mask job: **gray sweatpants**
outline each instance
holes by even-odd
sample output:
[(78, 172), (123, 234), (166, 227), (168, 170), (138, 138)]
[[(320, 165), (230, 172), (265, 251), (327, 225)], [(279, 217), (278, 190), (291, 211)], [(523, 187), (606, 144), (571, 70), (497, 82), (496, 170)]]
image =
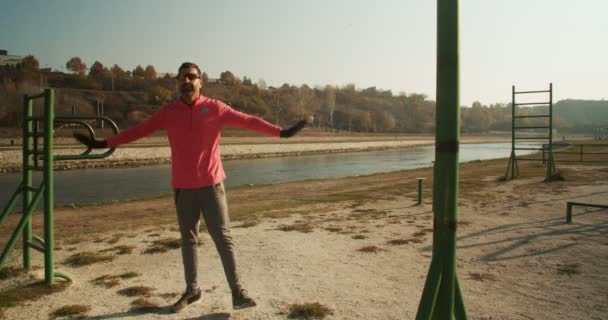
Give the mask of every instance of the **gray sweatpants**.
[(235, 249), (230, 233), (227, 202), (223, 182), (216, 185), (194, 189), (174, 189), (174, 197), (182, 243), (182, 253), (186, 285), (187, 290), (198, 289), (197, 270), (198, 261), (197, 246), (201, 212), (210, 235), (220, 256), (226, 277), (231, 290), (236, 293), (241, 288), (237, 271)]

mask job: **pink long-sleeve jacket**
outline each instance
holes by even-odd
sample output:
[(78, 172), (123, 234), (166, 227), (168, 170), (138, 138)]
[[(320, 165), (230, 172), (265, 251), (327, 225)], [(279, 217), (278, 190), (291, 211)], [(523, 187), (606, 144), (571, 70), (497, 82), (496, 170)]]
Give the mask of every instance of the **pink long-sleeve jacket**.
[(172, 171), (172, 187), (177, 188), (197, 188), (214, 185), (224, 180), (226, 176), (221, 161), (219, 147), (222, 126), (234, 126), (257, 131), (270, 136), (279, 136), (281, 128), (270, 123), (260, 118), (237, 111), (219, 100), (201, 96), (190, 107), (180, 99), (162, 107), (147, 120), (112, 137), (107, 142), (110, 147), (128, 143), (148, 135), (160, 129), (166, 129), (171, 149)]

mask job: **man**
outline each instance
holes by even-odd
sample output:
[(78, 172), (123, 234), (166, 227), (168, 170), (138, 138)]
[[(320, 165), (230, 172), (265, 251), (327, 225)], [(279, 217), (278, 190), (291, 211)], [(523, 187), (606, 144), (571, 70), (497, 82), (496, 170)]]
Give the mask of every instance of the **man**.
[(226, 177), (222, 165), (219, 152), (220, 133), (223, 126), (234, 126), (257, 131), (271, 136), (290, 137), (296, 134), (307, 124), (303, 119), (290, 128), (284, 129), (267, 122), (260, 118), (239, 112), (220, 101), (203, 96), (200, 91), (203, 84), (199, 67), (195, 63), (185, 62), (178, 68), (178, 75), (181, 97), (175, 101), (162, 107), (147, 120), (107, 140), (97, 140), (75, 132), (74, 137), (90, 148), (106, 148), (128, 143), (148, 135), (160, 129), (166, 129), (171, 148), (172, 172), (172, 185), (174, 189), (174, 199), (181, 236), (186, 290), (180, 299), (171, 307), (174, 312), (178, 312), (201, 300), (201, 290), (197, 281), (197, 243), (201, 212), (221, 259), (225, 274), (232, 293), (233, 309), (253, 307), (256, 303), (242, 286), (238, 276), (234, 244), (230, 235), (228, 211), (223, 181)]

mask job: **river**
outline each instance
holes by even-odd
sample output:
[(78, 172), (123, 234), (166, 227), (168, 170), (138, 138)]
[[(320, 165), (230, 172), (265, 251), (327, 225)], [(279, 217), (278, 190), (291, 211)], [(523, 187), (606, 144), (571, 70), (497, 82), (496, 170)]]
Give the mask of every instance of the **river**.
[[(345, 177), (397, 171), (431, 166), (434, 159), (434, 146), (405, 149), (396, 149), (368, 152), (339, 153), (290, 157), (268, 158), (224, 161), (224, 167), (228, 177), (224, 183), (228, 187), (247, 185), (274, 184), (292, 181)], [(164, 195), (172, 192), (170, 185), (170, 164), (132, 168), (81, 169), (55, 172), (55, 202), (58, 206), (70, 204), (84, 204), (117, 201)], [(510, 143), (493, 143), (491, 144), (461, 144), (459, 156), (461, 162), (509, 157), (511, 148)], [(4, 206), (21, 181), (21, 174), (1, 174), (0, 179), (0, 205)], [(34, 177), (34, 184), (39, 183), (40, 178), (37, 172)], [(524, 155), (522, 151), (517, 155)]]

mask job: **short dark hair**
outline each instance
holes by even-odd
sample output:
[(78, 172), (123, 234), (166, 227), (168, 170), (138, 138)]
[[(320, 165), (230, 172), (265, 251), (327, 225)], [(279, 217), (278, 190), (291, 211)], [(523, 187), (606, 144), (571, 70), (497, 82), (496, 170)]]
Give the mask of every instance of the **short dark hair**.
[(200, 69), (197, 64), (190, 62), (186, 62), (182, 63), (178, 70), (178, 74), (177, 77), (179, 77), (181, 70), (191, 68), (196, 68), (198, 72), (199, 77), (202, 76), (201, 70)]

